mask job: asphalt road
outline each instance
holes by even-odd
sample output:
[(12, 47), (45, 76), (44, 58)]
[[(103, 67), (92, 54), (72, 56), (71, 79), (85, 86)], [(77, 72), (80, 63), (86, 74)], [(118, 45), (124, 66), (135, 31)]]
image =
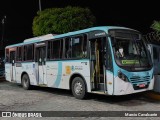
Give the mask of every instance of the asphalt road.
[[(115, 97), (113, 96), (108, 96), (92, 94), (89, 95), (88, 99), (84, 100), (79, 100), (73, 97), (70, 91), (50, 88), (34, 87), (34, 89), (30, 90), (24, 90), (21, 85), (18, 85), (14, 83), (10, 83), (6, 81), (0, 80), (0, 111), (160, 111), (160, 101), (151, 100), (151, 99), (144, 97), (143, 94), (138, 94), (122, 96)], [(122, 120), (129, 119), (133, 119), (131, 120), (138, 119), (151, 119), (155, 120), (156, 119), (158, 120), (158, 118), (138, 117), (139, 118), (125, 117), (122, 118), (118, 117), (107, 117), (108, 120), (109, 119), (124, 119)], [(98, 117), (90, 118), (86, 117), (82, 119), (90, 119), (95, 120), (104, 119), (104, 120), (107, 118), (103, 117), (97, 116)], [(15, 120), (22, 119), (28, 120), (28, 118), (15, 118)], [(63, 118), (61, 117), (54, 117), (54, 119), (58, 120)], [(74, 118), (65, 117), (64, 119), (69, 120)], [(83, 118), (76, 117), (76, 120), (77, 119), (81, 119)], [(10, 119), (8, 118), (2, 118), (5, 119)], [(46, 118), (49, 119), (53, 119), (53, 118)], [(40, 119), (38, 118), (33, 118), (36, 119)], [(42, 120), (45, 118), (41, 118)]]

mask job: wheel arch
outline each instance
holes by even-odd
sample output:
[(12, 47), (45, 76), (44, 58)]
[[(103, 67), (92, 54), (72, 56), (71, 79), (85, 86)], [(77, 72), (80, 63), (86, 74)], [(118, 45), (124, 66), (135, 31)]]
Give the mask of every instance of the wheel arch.
[(82, 78), (83, 82), (84, 80), (86, 91), (88, 91), (87, 84), (87, 83), (84, 77), (82, 77), (84, 76), (79, 73), (75, 73), (71, 75), (69, 81), (69, 89), (72, 90), (72, 82), (75, 77), (79, 77)]
[[(25, 71), (22, 72), (22, 74), (21, 74), (21, 83), (22, 83), (22, 78), (24, 74), (28, 75), (28, 77), (29, 77), (28, 73)], [(30, 79), (30, 78), (29, 79)]]

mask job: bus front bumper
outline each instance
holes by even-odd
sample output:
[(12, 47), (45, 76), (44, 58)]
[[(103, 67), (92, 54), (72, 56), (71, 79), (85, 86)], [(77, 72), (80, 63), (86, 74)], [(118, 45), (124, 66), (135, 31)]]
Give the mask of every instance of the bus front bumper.
[(122, 80), (118, 77), (115, 78), (114, 90), (113, 95), (125, 95), (135, 93), (146, 91), (151, 90), (153, 90), (154, 80), (154, 76), (153, 79), (150, 80), (150, 83), (149, 83), (147, 88), (136, 89), (134, 88), (132, 83), (128, 82), (126, 82)]

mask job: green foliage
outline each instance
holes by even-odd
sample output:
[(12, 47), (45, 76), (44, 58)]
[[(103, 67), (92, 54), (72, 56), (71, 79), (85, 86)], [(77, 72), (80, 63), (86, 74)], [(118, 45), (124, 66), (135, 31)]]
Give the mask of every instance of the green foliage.
[(151, 24), (151, 28), (157, 32), (160, 32), (160, 21), (154, 21), (152, 25)]
[(59, 34), (68, 32), (82, 29), (86, 28), (91, 27), (95, 24), (95, 18), (92, 14), (90, 10), (87, 8), (74, 7), (68, 6), (69, 7), (61, 8), (52, 8), (44, 10), (45, 11), (38, 12), (33, 21), (33, 27), (32, 25), (33, 34), (34, 36), (38, 36), (51, 33), (55, 34)]

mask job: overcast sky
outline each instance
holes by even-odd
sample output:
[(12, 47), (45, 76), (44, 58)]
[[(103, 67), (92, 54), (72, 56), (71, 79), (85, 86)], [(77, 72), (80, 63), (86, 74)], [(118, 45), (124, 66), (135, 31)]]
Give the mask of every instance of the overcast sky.
[[(159, 0), (145, 0), (147, 1), (141, 0), (41, 0), (42, 4), (42, 10), (47, 8), (56, 7), (64, 7), (69, 5), (73, 6), (88, 7), (92, 12), (96, 18), (97, 22), (96, 26), (105, 26), (110, 25), (130, 27), (131, 28), (136, 29), (145, 34), (152, 31), (152, 29), (150, 29), (150, 25), (152, 24), (153, 20), (160, 20), (160, 5), (157, 1)], [(14, 40), (16, 44), (16, 42), (23, 41), (24, 39), (32, 37), (32, 21), (38, 10), (39, 10), (38, 3), (39, 0), (0, 0), (0, 18), (2, 19), (5, 14), (7, 16), (7, 20), (5, 24), (5, 37), (4, 39)], [(0, 33), (1, 35), (2, 24), (0, 27)]]

